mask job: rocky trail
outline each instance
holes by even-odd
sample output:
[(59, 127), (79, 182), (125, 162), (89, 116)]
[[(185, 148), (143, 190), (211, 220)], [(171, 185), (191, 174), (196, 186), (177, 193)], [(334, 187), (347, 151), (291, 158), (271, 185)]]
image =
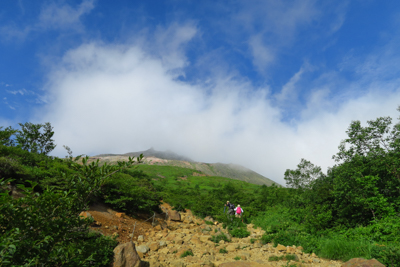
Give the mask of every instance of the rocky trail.
[[(251, 235), (246, 238), (233, 238), (218, 222), (210, 223), (196, 217), (189, 211), (185, 213), (174, 212), (169, 205), (165, 203), (161, 207), (169, 216), (168, 220), (165, 219), (165, 214), (156, 216), (147, 221), (145, 217), (133, 218), (123, 213), (119, 213), (100, 205), (91, 207), (88, 213), (83, 213), (82, 216), (93, 216), (95, 222), (92, 226), (93, 231), (98, 231), (106, 235), (116, 235), (120, 245), (114, 250), (115, 256), (114, 266), (186, 266), (190, 267), (205, 266), (220, 266), (224, 267), (245, 266), (318, 266), (325, 267), (348, 266), (383, 266), (379, 262), (363, 261), (362, 265), (329, 260), (320, 258), (313, 254), (303, 253), (302, 247), (279, 245), (275, 247), (271, 244), (262, 244), (259, 239), (265, 232), (261, 229), (257, 229), (251, 224), (246, 226)], [(223, 234), (231, 241), (227, 242), (222, 240), (218, 244), (211, 241), (212, 236)], [(183, 258), (184, 253), (189, 254)], [(134, 235), (132, 232), (135, 226)]]

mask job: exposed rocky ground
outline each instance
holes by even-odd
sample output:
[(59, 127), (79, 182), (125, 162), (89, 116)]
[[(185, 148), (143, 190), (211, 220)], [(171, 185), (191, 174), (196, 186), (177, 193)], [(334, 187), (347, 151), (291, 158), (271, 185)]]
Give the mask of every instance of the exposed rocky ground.
[[(162, 209), (169, 213), (169, 220), (162, 220), (163, 214), (146, 222), (142, 219), (134, 219), (122, 213), (117, 213), (105, 208), (94, 207), (89, 211), (96, 221), (92, 229), (108, 235), (117, 235), (120, 244), (129, 243), (132, 237), (137, 253), (142, 261), (141, 266), (238, 266), (295, 266), (326, 266), (333, 267), (344, 265), (339, 261), (333, 261), (320, 258), (313, 254), (303, 253), (302, 248), (293, 246), (287, 247), (280, 245), (274, 247), (270, 244), (263, 244), (258, 240), (265, 232), (261, 229), (256, 229), (251, 223), (247, 227), (251, 234), (248, 238), (232, 238), (227, 231), (218, 223), (210, 224), (192, 215), (190, 211), (181, 214), (171, 210), (168, 204), (163, 204)], [(224, 234), (231, 242), (221, 241), (217, 244), (211, 241), (212, 235)], [(284, 259), (270, 262), (270, 257), (280, 258), (289, 254), (294, 255), (294, 259), (289, 261)], [(181, 255), (188, 251), (194, 254), (185, 257)], [(135, 235), (131, 234), (136, 221)], [(117, 265), (121, 266), (132, 266), (130, 265)]]

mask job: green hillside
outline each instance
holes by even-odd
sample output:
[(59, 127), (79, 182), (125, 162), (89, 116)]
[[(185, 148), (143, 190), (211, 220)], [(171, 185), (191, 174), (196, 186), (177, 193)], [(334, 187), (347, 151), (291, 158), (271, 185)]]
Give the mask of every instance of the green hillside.
[(202, 176), (202, 173), (194, 169), (185, 168), (174, 166), (166, 166), (144, 165), (139, 165), (136, 169), (142, 171), (146, 174), (152, 179), (153, 183), (156, 187), (164, 186), (173, 189), (178, 189), (184, 187), (188, 187), (197, 188), (201, 190), (205, 189), (208, 190), (220, 187), (223, 183), (224, 184), (230, 183), (235, 185), (240, 186), (247, 191), (251, 191), (260, 187), (258, 185), (250, 184), (246, 182), (238, 180), (233, 180), (229, 178), (217, 176)]
[(137, 152), (132, 152), (124, 154), (101, 154), (93, 157), (96, 159), (100, 159), (100, 161), (111, 163), (121, 160), (125, 160), (130, 156), (136, 157), (143, 153), (145, 157), (144, 163), (149, 165), (166, 166), (173, 166), (190, 169), (202, 172), (204, 174), (211, 176), (218, 176), (243, 181), (254, 184), (271, 186), (272, 184), (276, 184), (277, 186), (281, 186), (272, 180), (242, 166), (235, 164), (209, 163), (195, 162), (188, 158), (169, 151), (165, 152), (157, 151), (153, 149), (149, 149), (149, 150)]

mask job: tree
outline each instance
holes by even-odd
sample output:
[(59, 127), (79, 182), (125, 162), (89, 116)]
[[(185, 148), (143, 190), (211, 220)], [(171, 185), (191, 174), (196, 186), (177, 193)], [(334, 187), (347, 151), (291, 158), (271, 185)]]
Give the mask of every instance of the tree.
[(50, 153), (56, 146), (52, 138), (54, 134), (53, 128), (49, 122), (42, 124), (35, 124), (28, 122), (24, 124), (19, 123), (22, 129), (18, 131), (16, 135), (16, 139), (18, 146), (25, 150), (35, 153), (48, 155), (46, 154)]
[(0, 127), (0, 145), (11, 146), (13, 146), (14, 142), (14, 141), (11, 137), (18, 131), (16, 130), (15, 130), (10, 127), (8, 127), (3, 130), (2, 131), (3, 127), (1, 125)]
[(297, 169), (293, 170), (287, 169), (284, 175), (284, 178), (288, 187), (299, 189), (309, 189), (311, 186), (313, 181), (322, 176), (323, 174), (320, 167), (315, 165), (308, 161), (302, 158), (300, 163), (297, 165)]
[(372, 219), (378, 219), (393, 215), (399, 210), (400, 198), (400, 124), (398, 123), (392, 127), (392, 119), (389, 117), (380, 117), (376, 119), (368, 121), (366, 126), (362, 126), (360, 121), (353, 121), (347, 130), (348, 138), (341, 142), (338, 153), (333, 157), (339, 164), (332, 169), (332, 173), (334, 177), (334, 190), (335, 208), (338, 213), (338, 217), (352, 224), (361, 223), (367, 223)]

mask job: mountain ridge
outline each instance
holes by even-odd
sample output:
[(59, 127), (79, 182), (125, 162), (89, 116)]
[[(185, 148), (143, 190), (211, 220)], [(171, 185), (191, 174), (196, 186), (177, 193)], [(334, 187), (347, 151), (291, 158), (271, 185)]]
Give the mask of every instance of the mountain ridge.
[(132, 152), (121, 154), (99, 154), (94, 157), (99, 157), (108, 162), (112, 162), (120, 160), (124, 157), (136, 157), (143, 153), (144, 157), (144, 164), (157, 165), (174, 166), (186, 168), (191, 168), (201, 172), (209, 176), (219, 176), (243, 181), (254, 184), (271, 186), (273, 184), (280, 186), (281, 185), (270, 179), (252, 170), (240, 165), (231, 163), (227, 164), (223, 163), (212, 163), (196, 162), (187, 157), (179, 155), (171, 151), (157, 151), (152, 148), (144, 151)]

